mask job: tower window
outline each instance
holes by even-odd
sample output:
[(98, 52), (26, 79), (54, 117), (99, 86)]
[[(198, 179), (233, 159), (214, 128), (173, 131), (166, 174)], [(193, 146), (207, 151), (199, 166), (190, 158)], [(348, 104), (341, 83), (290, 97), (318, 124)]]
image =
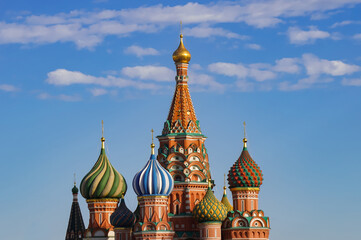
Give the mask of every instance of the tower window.
[(242, 200), (241, 203), (241, 211), (244, 211), (244, 200)]

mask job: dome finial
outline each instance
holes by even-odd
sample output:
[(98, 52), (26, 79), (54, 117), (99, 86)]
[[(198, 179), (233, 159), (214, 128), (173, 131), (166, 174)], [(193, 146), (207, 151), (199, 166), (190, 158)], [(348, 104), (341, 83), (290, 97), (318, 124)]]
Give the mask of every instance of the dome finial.
[(153, 129), (151, 130), (152, 136), (151, 150), (151, 154), (154, 155), (155, 154), (154, 147), (155, 149), (155, 145), (153, 141), (154, 140), (153, 137), (154, 130)]
[(104, 123), (102, 119), (102, 135), (101, 139), (102, 145), (102, 149), (105, 149), (105, 144), (104, 141), (105, 143), (104, 132)]
[(226, 195), (226, 188), (227, 190), (226, 183), (226, 174), (224, 174), (224, 188), (223, 186), (224, 191), (224, 195)]
[(246, 122), (245, 121), (243, 122), (244, 128), (244, 139), (243, 137), (244, 148), (247, 148), (247, 144), (246, 131)]
[(181, 25), (181, 30), (180, 39), (180, 43), (178, 47), (174, 53), (173, 54), (173, 59), (176, 64), (179, 63), (186, 63), (188, 64), (191, 59), (191, 55), (190, 53), (185, 47), (183, 43), (182, 25), (182, 22)]
[(76, 186), (76, 173), (74, 173), (74, 186)]

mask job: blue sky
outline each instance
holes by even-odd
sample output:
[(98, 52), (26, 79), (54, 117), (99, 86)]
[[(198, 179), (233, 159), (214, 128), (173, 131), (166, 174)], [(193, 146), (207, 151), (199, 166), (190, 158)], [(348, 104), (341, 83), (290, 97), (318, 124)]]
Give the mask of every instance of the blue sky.
[[(104, 120), (107, 154), (114, 167), (126, 178), (129, 188), (126, 198), (127, 206), (134, 211), (137, 199), (130, 184), (136, 172), (143, 167), (149, 156), (150, 128), (159, 134), (166, 119), (173, 92), (175, 69), (171, 56), (179, 42), (180, 23), (182, 19), (185, 45), (192, 55), (189, 69), (190, 89), (197, 116), (205, 135), (212, 175), (216, 182), (215, 193), (221, 199), (224, 176), (241, 153), (243, 133), (242, 122), (246, 120), (250, 153), (263, 171), (265, 180), (261, 188), (260, 206), (271, 219), (271, 239), (355, 239), (361, 208), (360, 174), (361, 66), (361, 0), (245, 1), (201, 1), (197, 2), (175, 1), (118, 1), (108, 0), (80, 1), (34, 1), (6, 0), (0, 2), (0, 106), (2, 110), (0, 121), (0, 137), (2, 172), (0, 179), (1, 196), (0, 204), (2, 237), (16, 239), (64, 239), (72, 199), (71, 192), (74, 172), (79, 183), (96, 161), (100, 150), (101, 120)], [(88, 212), (84, 199), (80, 198), (84, 221), (88, 225)]]

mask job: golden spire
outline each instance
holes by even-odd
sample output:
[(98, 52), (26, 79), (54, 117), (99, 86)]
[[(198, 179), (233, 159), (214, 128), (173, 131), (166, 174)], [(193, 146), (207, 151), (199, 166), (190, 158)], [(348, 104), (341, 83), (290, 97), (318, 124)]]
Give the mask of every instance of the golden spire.
[(244, 148), (247, 148), (247, 144), (246, 131), (246, 122), (243, 122), (244, 128), (244, 139), (243, 137)]
[(183, 43), (182, 25), (182, 22), (180, 22), (181, 31), (180, 38), (180, 43), (178, 47), (174, 53), (173, 54), (173, 59), (175, 63), (189, 63), (191, 56), (190, 52), (186, 49)]
[(74, 173), (74, 186), (76, 186), (76, 173)]
[(153, 129), (151, 130), (152, 136), (151, 150), (151, 154), (154, 155), (155, 154), (154, 147), (155, 149), (155, 145), (153, 141), (154, 140), (153, 137), (154, 130)]
[(105, 149), (105, 144), (104, 141), (105, 143), (104, 132), (104, 123), (102, 119), (102, 135), (101, 139), (102, 145), (102, 149)]
[(226, 195), (226, 188), (227, 190), (226, 183), (226, 174), (224, 174), (224, 185), (223, 190), (224, 188), (224, 193), (222, 194)]

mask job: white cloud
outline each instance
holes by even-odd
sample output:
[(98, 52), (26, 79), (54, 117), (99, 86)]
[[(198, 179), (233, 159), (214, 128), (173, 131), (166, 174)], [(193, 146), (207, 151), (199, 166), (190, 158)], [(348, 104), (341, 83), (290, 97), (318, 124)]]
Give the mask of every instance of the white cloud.
[(207, 26), (195, 26), (197, 27), (189, 28), (185, 28), (183, 33), (187, 36), (191, 36), (199, 38), (206, 38), (214, 36), (218, 36), (243, 40), (247, 39), (250, 37), (243, 35), (241, 35), (237, 33), (231, 32), (222, 28), (215, 28)]
[(138, 81), (129, 80), (109, 75), (105, 77), (97, 77), (89, 75), (76, 71), (71, 71), (64, 69), (58, 69), (48, 73), (48, 77), (46, 80), (46, 82), (53, 85), (62, 86), (67, 86), (75, 84), (80, 84), (97, 85), (105, 87), (116, 87), (121, 88), (132, 87), (138, 89), (155, 89), (158, 87), (154, 84), (150, 83), (146, 83)]
[[(178, 24), (181, 19), (187, 25), (190, 34), (196, 37), (207, 37), (211, 35), (229, 38), (243, 39), (244, 36), (236, 32), (231, 32), (220, 27), (214, 27), (215, 24), (232, 23), (244, 23), (257, 28), (271, 27), (291, 17), (306, 16), (321, 14), (328, 15), (331, 11), (350, 6), (361, 2), (361, 0), (306, 0), (300, 1), (278, 0), (257, 0), (253, 1), (238, 1), (234, 2), (222, 1), (205, 4), (195, 3), (189, 3), (171, 6), (161, 4), (120, 10), (114, 10), (86, 11), (74, 10), (70, 12), (51, 15), (39, 15), (21, 16), (12, 22), (0, 22), (0, 44), (16, 43), (21, 44), (46, 44), (58, 42), (72, 42), (79, 48), (92, 48), (100, 44), (106, 36), (113, 35), (121, 37), (137, 32), (158, 32), (168, 26)], [(303, 44), (316, 39), (329, 37), (329, 33), (318, 30), (303, 31), (291, 28), (292, 39), (298, 44)]]
[(89, 90), (94, 97), (99, 96), (107, 94), (109, 92), (105, 89), (101, 88), (94, 88)]
[(215, 92), (222, 93), (226, 90), (226, 85), (222, 84), (218, 82), (211, 76), (206, 74), (198, 73), (192, 70), (189, 74), (189, 85), (193, 87), (191, 87), (192, 91), (204, 92), (205, 91), (211, 91)]
[(235, 76), (239, 78), (243, 78), (247, 76), (248, 74), (248, 69), (242, 64), (238, 64), (222, 62), (218, 62), (209, 65), (208, 68), (209, 71), (227, 76)]
[(312, 27), (311, 26), (309, 30), (301, 30), (300, 28), (296, 27), (290, 27), (287, 32), (289, 39), (292, 44), (308, 44), (313, 43), (318, 39), (323, 39), (331, 37), (331, 34), (327, 32), (318, 30), (316, 27)]
[(208, 68), (209, 71), (227, 76), (234, 76), (238, 78), (245, 78), (249, 77), (254, 79), (257, 81), (263, 81), (275, 78), (276, 74), (268, 69), (268, 65), (262, 64), (251, 64), (248, 66), (243, 65), (245, 64), (240, 63), (236, 64), (232, 63), (218, 62), (219, 63), (214, 63), (209, 65)]
[(297, 58), (281, 58), (283, 59), (276, 60), (276, 64), (273, 68), (274, 71), (279, 72), (283, 72), (293, 74), (291, 73), (296, 73), (300, 72), (300, 65), (299, 67), (300, 60)]
[(361, 33), (359, 34), (355, 34), (353, 37), (354, 39), (361, 40)]
[(166, 67), (162, 66), (147, 65), (145, 66), (125, 67), (124, 67), (121, 72), (125, 75), (131, 78), (137, 78), (143, 80), (151, 80), (163, 82), (164, 81), (172, 81), (174, 80), (175, 72), (172, 70)]
[(20, 90), (20, 89), (12, 85), (6, 84), (0, 84), (0, 89), (1, 91), (10, 92), (15, 92)]
[(133, 45), (126, 48), (124, 52), (128, 54), (133, 54), (137, 56), (137, 57), (141, 57), (149, 55), (159, 55), (159, 53), (156, 49), (152, 48), (143, 48), (139, 46), (135, 45)]
[(334, 23), (331, 27), (332, 28), (340, 27), (353, 24), (361, 24), (361, 21), (354, 21), (350, 20), (347, 20), (343, 21)]
[(38, 95), (38, 98), (42, 100), (47, 100), (52, 99), (64, 101), (71, 102), (81, 101), (82, 100), (80, 96), (74, 95), (68, 95), (64, 94), (56, 95), (51, 95), (47, 93), (42, 93)]
[(325, 74), (333, 76), (339, 76), (348, 75), (361, 70), (361, 69), (358, 65), (347, 64), (341, 61), (337, 60), (332, 60), (320, 59), (316, 56), (312, 54), (305, 54), (302, 56), (302, 60), (305, 67), (308, 75), (316, 75)]
[(246, 44), (245, 47), (249, 49), (256, 50), (260, 50), (263, 48), (258, 44), (253, 44), (255, 43), (251, 44)]
[(343, 80), (342, 78), (341, 84), (347, 86), (361, 86), (361, 78), (357, 78), (349, 79), (344, 78)]

